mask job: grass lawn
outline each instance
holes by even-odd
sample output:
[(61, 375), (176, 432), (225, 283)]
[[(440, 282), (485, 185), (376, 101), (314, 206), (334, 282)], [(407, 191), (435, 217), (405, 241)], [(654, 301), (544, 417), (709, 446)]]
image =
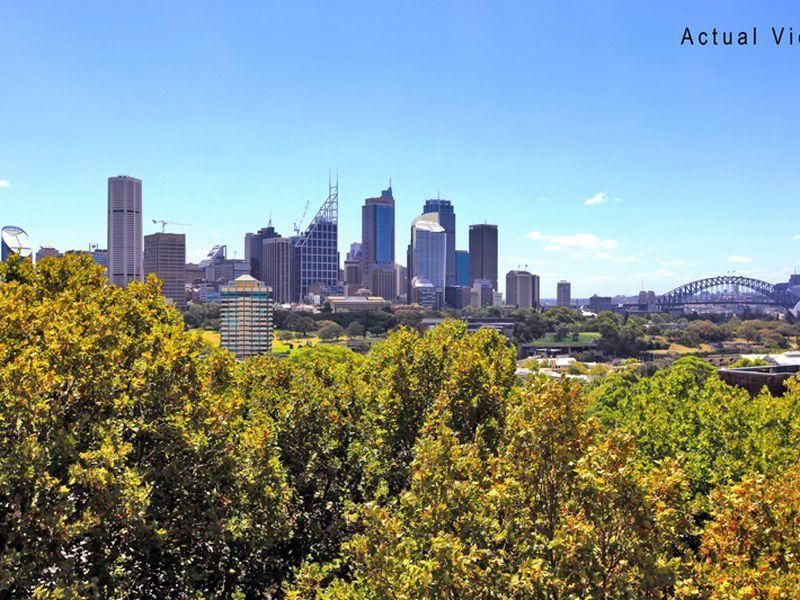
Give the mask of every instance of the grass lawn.
[(202, 330), (202, 336), (203, 340), (209, 344), (215, 347), (220, 347), (220, 334), (218, 331), (214, 331)]
[[(220, 333), (216, 331), (201, 330), (202, 337), (205, 342), (214, 347), (220, 347)], [(283, 341), (273, 338), (273, 352), (280, 353), (289, 352), (290, 350), (288, 346)], [(312, 343), (316, 343), (320, 340), (317, 338), (312, 338)]]
[(563, 341), (555, 341), (555, 333), (549, 333), (543, 337), (535, 340), (531, 343), (538, 346), (568, 346), (572, 344), (586, 344), (599, 339), (602, 335), (598, 332), (580, 332), (578, 335), (578, 340), (574, 341), (569, 333)]
[[(281, 354), (290, 353), (300, 348), (311, 346), (315, 346), (321, 343), (328, 343), (346, 346), (348, 339), (345, 335), (337, 341), (323, 342), (319, 337), (315, 335), (287, 340), (282, 340), (278, 339), (277, 334), (273, 337), (273, 352)], [(195, 331), (200, 331), (205, 342), (214, 347), (220, 347), (220, 333), (216, 331), (212, 331), (196, 329)], [(371, 345), (385, 340), (385, 336), (376, 336), (368, 335), (366, 341)], [(364, 339), (359, 336), (353, 339)]]

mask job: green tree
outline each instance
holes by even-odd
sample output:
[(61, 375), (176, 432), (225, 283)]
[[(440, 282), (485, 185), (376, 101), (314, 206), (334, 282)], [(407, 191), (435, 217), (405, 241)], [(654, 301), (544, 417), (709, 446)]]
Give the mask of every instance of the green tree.
[(785, 598), (796, 597), (800, 588), (800, 469), (795, 464), (784, 473), (770, 480), (760, 476), (749, 476), (732, 486), (720, 488), (711, 497), (711, 519), (704, 528), (700, 553), (701, 559), (696, 567), (701, 590), (711, 598)]
[(289, 330), (298, 332), (304, 335), (308, 334), (309, 332), (317, 329), (317, 324), (312, 317), (300, 313), (292, 312), (285, 319), (283, 327)]
[(411, 462), (414, 445), (427, 414), (440, 394), (448, 390), (453, 391), (448, 397), (452, 405), (453, 428), (461, 435), (470, 436), (480, 424), (487, 439), (493, 436), (503, 421), (505, 397), (515, 383), (515, 353), (504, 337), (492, 330), (484, 329), (474, 333), (467, 333), (465, 322), (448, 321), (438, 327), (422, 334), (406, 329), (398, 330), (384, 342), (371, 349), (364, 372), (368, 405), (372, 408), (365, 416), (363, 456), (368, 457), (366, 479), (372, 494), (394, 496), (407, 486), (407, 469)]
[(344, 329), (338, 324), (332, 321), (325, 320), (318, 323), (318, 334), (321, 339), (328, 341), (337, 339), (344, 335)]
[(717, 342), (725, 340), (727, 336), (726, 331), (721, 327), (707, 320), (699, 320), (690, 322), (686, 330), (691, 334), (697, 336), (700, 340), (708, 342)]
[(415, 447), (409, 486), (396, 503), (367, 502), (356, 515), (361, 530), (343, 545), (343, 559), (323, 565), (307, 564), (288, 591), (287, 597), (417, 597), (428, 598), (499, 597), (533, 598), (654, 596), (672, 591), (688, 574), (685, 549), (675, 544), (688, 525), (681, 510), (687, 486), (674, 462), (644, 475), (635, 465), (632, 441), (622, 434), (598, 438), (595, 426), (585, 422), (579, 387), (566, 383), (536, 380), (532, 386), (513, 394), (505, 432), (494, 450), (487, 446), (479, 430), (467, 440), (451, 428), (450, 404), (444, 395), (438, 400)]
[(359, 321), (354, 321), (349, 324), (345, 330), (346, 335), (350, 338), (362, 337), (366, 337), (366, 331), (365, 327)]
[(709, 492), (718, 485), (730, 483), (749, 473), (774, 474), (800, 459), (800, 408), (797, 385), (792, 382), (789, 393), (778, 399), (766, 393), (752, 399), (745, 390), (729, 386), (720, 380), (713, 367), (694, 357), (686, 357), (652, 377), (639, 379), (628, 375), (611, 375), (591, 391), (590, 411), (597, 414), (609, 428), (620, 428), (635, 437), (639, 450), (639, 460), (650, 466), (670, 457), (678, 460), (689, 478), (692, 492), (701, 505)]
[(180, 313), (165, 304), (155, 277), (123, 289), (109, 285), (101, 270), (86, 256), (68, 256), (61, 260), (44, 261), (37, 267), (13, 259), (0, 267), (0, 443), (0, 589), (4, 595), (215, 595), (275, 586), (280, 558), (270, 551), (284, 535), (288, 496), (284, 472), (276, 455), (274, 425), (267, 416), (247, 411), (239, 394), (229, 387), (233, 362), (227, 353), (215, 352), (208, 356), (199, 335), (186, 335)]

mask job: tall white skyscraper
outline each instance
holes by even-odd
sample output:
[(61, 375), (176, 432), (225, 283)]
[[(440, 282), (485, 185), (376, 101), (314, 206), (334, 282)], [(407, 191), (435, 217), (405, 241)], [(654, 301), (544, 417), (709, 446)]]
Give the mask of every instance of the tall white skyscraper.
[(142, 180), (127, 176), (118, 176), (108, 178), (108, 208), (107, 221), (108, 275), (111, 282), (125, 288), (131, 281), (143, 279), (142, 193)]
[(424, 220), (424, 215), (412, 221), (411, 242), (413, 277), (420, 277), (426, 279), (442, 292), (444, 291), (446, 274), (446, 231), (440, 224), (430, 221)]

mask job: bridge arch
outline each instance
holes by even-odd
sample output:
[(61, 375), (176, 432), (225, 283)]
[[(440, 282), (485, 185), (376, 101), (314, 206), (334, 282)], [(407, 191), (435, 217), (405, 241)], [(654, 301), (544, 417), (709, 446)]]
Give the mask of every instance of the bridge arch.
[(760, 295), (763, 300), (756, 302), (745, 300), (732, 300), (724, 303), (753, 303), (780, 306), (789, 310), (795, 311), (800, 309), (800, 297), (765, 281), (738, 275), (724, 275), (697, 280), (680, 286), (661, 296), (657, 300), (658, 307), (664, 310), (694, 304), (700, 304), (715, 303), (712, 301), (696, 299), (696, 295), (703, 291), (715, 288), (734, 285), (746, 288)]

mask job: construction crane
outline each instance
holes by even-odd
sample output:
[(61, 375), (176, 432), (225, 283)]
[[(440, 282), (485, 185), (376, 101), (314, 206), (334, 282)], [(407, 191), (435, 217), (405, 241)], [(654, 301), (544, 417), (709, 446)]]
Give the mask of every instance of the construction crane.
[(174, 225), (190, 227), (191, 224), (182, 223), (164, 220), (160, 220), (152, 219), (152, 223), (156, 224), (160, 223), (162, 227), (162, 233), (166, 232), (165, 231), (166, 224)]
[(307, 201), (305, 205), (304, 211), (299, 221), (293, 223), (293, 228), (296, 236), (300, 235), (301, 230), (300, 228), (305, 219), (310, 202), (311, 201)]

